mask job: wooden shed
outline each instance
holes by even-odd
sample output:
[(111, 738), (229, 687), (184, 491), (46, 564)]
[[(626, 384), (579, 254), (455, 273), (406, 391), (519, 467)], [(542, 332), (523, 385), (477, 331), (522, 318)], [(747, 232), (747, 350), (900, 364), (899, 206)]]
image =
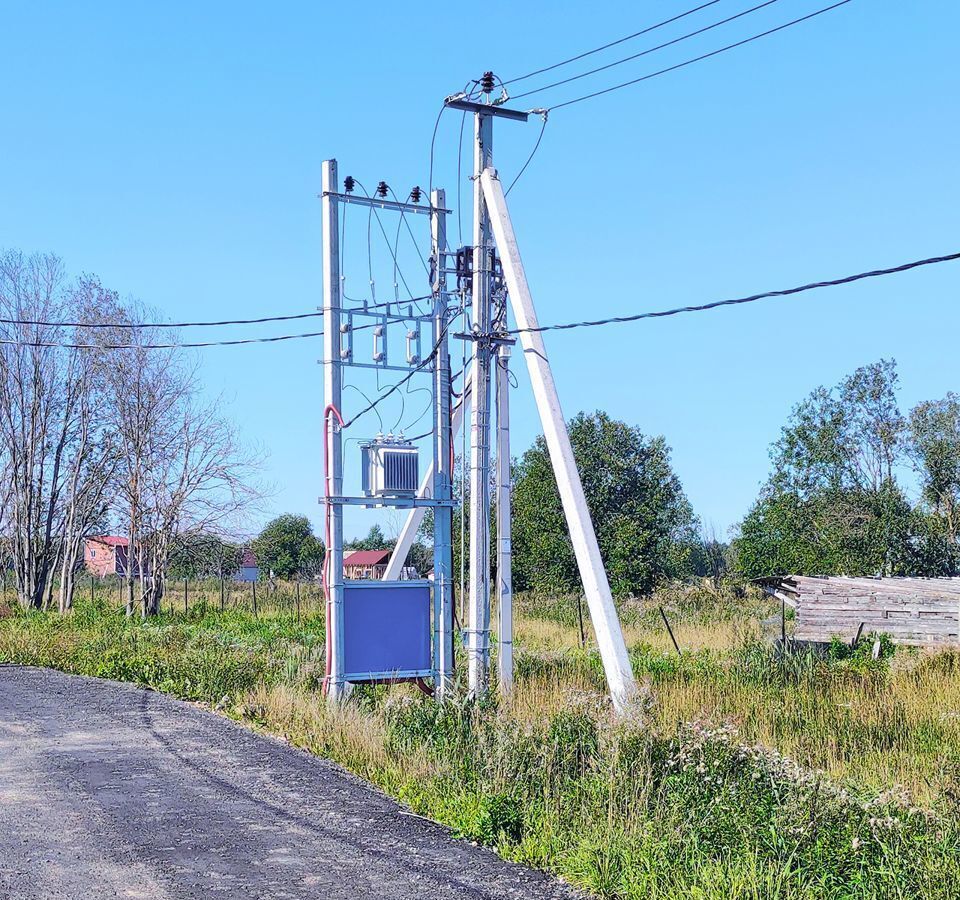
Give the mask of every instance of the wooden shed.
[(895, 642), (904, 644), (946, 646), (960, 644), (960, 578), (868, 578), (789, 576), (765, 580), (767, 591), (795, 606), (797, 613), (796, 639), (812, 641), (829, 641), (834, 635), (846, 640), (854, 639), (862, 624), (864, 633), (887, 633)]

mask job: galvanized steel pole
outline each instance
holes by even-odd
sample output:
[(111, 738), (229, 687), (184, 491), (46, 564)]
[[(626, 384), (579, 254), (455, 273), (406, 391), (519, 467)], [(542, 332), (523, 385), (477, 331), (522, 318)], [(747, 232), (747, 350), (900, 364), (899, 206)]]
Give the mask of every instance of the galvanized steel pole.
[[(434, 377), (434, 400), (435, 404), (434, 431), (433, 498), (449, 502), (452, 498), (452, 449), (450, 387), (450, 363), (447, 333), (447, 308), (445, 254), (447, 249), (445, 191), (437, 189), (430, 195), (432, 252), (434, 263), (434, 330), (435, 352)], [(452, 519), (452, 508), (448, 505), (434, 507), (434, 667), (437, 673), (435, 692), (438, 699), (444, 699), (451, 691), (454, 668), (453, 623)]]
[[(511, 520), (511, 474), (509, 381), (510, 344), (502, 343), (497, 346), (495, 391), (497, 426), (497, 478), (496, 483), (498, 634), (498, 689), (505, 698), (513, 693), (513, 622)], [(506, 327), (506, 313), (504, 309), (504, 327)]]

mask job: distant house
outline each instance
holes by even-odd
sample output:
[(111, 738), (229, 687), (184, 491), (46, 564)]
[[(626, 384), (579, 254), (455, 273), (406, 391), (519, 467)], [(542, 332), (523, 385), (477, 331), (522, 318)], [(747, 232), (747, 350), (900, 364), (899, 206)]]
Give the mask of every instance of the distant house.
[(104, 577), (110, 575), (125, 575), (127, 571), (127, 566), (129, 542), (126, 537), (106, 535), (104, 536), (92, 536), (85, 539), (84, 563), (87, 571), (98, 577)]
[(344, 577), (348, 579), (361, 580), (367, 579), (378, 580), (383, 577), (391, 554), (391, 550), (356, 550), (344, 556), (343, 563)]
[(240, 566), (234, 576), (236, 581), (245, 583), (258, 581), (260, 570), (254, 551), (248, 548), (242, 550)]

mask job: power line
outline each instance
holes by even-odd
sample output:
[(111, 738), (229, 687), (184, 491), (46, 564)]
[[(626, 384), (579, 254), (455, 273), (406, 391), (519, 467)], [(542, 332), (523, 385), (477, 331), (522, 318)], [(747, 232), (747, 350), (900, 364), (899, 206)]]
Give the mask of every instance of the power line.
[[(760, 293), (747, 296), (664, 310), (608, 318), (508, 330), (509, 335), (531, 331), (539, 332), (572, 329), (638, 321), (644, 319), (669, 317), (681, 314), (704, 311), (726, 306), (746, 304), (762, 300), (793, 295), (817, 289), (838, 286), (868, 279), (900, 273), (919, 268), (952, 261), (960, 260), (960, 252), (910, 262), (887, 268), (877, 269), (833, 279), (814, 282), (791, 288)], [(307, 333), (206, 342), (148, 344), (88, 344), (0, 339), (0, 345), (92, 350), (121, 350), (132, 349), (149, 350), (186, 348), (199, 348), (281, 342), (322, 336), (323, 331)], [(439, 341), (428, 356), (386, 394), (374, 402), (374, 406), (391, 394), (434, 358), (439, 346)], [(445, 336), (449, 327), (448, 322), (444, 329)]]
[(552, 111), (591, 99), (659, 76), (685, 67), (747, 44), (818, 16), (847, 4), (852, 0), (840, 0), (838, 2), (776, 27), (702, 55), (646, 75), (551, 106), (547, 111)]
[(211, 327), (254, 324), (299, 320), (323, 316), (321, 311), (315, 312), (232, 320), (175, 322), (87, 322), (0, 318), (0, 324), (34, 326), (87, 328), (96, 329), (114, 328), (121, 329), (159, 329), (166, 328), (175, 329), (191, 327)]
[(729, 23), (780, 1), (778, 0), (764, 0), (764, 2), (723, 19), (668, 41), (626, 57), (573, 76), (515, 95), (512, 99), (518, 99), (538, 93), (596, 74), (682, 42)]
[(507, 189), (504, 195), (506, 197), (510, 192), (523, 174), (534, 157), (538, 149), (543, 138), (548, 119), (546, 112), (542, 116), (542, 127), (535, 144), (529, 156)]
[(38, 341), (21, 341), (10, 339), (0, 339), (0, 345), (9, 345), (33, 347), (107, 351), (124, 350), (151, 350), (201, 348), (220, 346), (233, 346), (260, 343), (270, 343), (318, 337), (324, 334), (319, 332), (219, 341), (179, 343), (145, 344), (87, 344)]
[(445, 338), (450, 325), (446, 323), (441, 334), (428, 355), (408, 373), (374, 401), (354, 415), (341, 426), (344, 430), (348, 428), (362, 416), (372, 410), (410, 381), (415, 375), (432, 362)]
[(899, 273), (922, 267), (960, 259), (960, 252), (942, 256), (927, 258), (887, 268), (868, 271), (835, 279), (815, 282), (787, 289), (771, 291), (742, 297), (664, 310), (597, 320), (514, 329), (506, 332), (510, 334), (519, 334), (525, 332), (540, 332), (600, 326), (611, 324), (632, 322), (644, 319), (668, 317), (686, 313), (698, 312), (722, 307), (749, 303), (766, 299), (788, 296), (816, 289), (843, 285), (867, 279)]
[(502, 82), (503, 85), (509, 85), (555, 69), (646, 34), (679, 20), (708, 7), (715, 5), (721, 0), (710, 0), (710, 1), (673, 17), (653, 25), (627, 36), (559, 62), (520, 76), (515, 77)]
[[(0, 324), (19, 326), (57, 327), (62, 328), (117, 329), (137, 330), (142, 329), (177, 329), (191, 327), (212, 327), (270, 323), (322, 317), (324, 313), (320, 311), (245, 319), (209, 321), (171, 322), (93, 322), (0, 318)], [(363, 307), (338, 307), (339, 312), (354, 313), (392, 306), (400, 306), (432, 299), (432, 293), (402, 300), (392, 300), (370, 304)], [(218, 342), (210, 342), (212, 346)]]

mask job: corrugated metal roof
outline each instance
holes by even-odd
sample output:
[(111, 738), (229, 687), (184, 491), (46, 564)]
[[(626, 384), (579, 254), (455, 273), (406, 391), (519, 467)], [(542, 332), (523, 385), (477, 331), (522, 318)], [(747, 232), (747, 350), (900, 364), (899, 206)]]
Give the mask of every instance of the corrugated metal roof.
[(359, 565), (376, 565), (386, 563), (390, 556), (391, 550), (357, 550), (344, 557), (343, 564), (352, 566)]

